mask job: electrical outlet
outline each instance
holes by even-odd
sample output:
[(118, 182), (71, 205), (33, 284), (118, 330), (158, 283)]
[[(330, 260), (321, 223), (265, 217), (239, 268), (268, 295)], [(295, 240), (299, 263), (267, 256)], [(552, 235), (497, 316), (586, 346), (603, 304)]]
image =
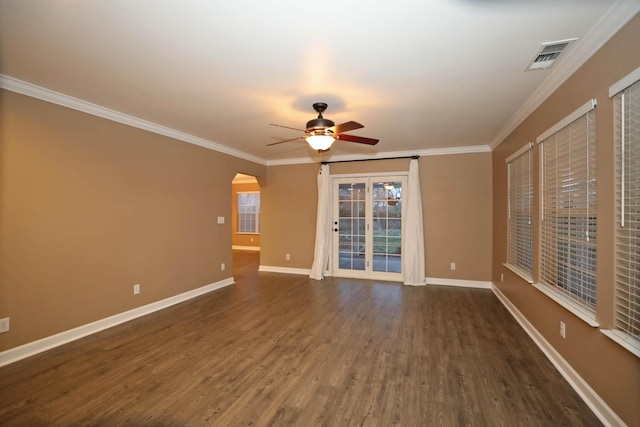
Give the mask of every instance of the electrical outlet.
[(7, 317), (7, 318), (0, 319), (0, 333), (2, 333), (9, 332), (10, 328), (10, 318)]
[(560, 324), (560, 334), (562, 338), (565, 338), (566, 336), (566, 327), (565, 323), (561, 321)]
[(291, 258), (290, 257), (290, 255), (288, 252), (285, 256), (285, 258), (288, 262)]
[(217, 223), (220, 224), (224, 224), (225, 222), (225, 217), (223, 216), (218, 216), (217, 219)]
[(134, 295), (136, 295), (140, 294), (141, 291), (140, 284), (135, 284), (133, 287), (133, 291)]
[(221, 271), (224, 271), (225, 269), (225, 263), (221, 263)]
[(456, 270), (456, 263), (454, 262), (453, 261), (450, 265), (450, 269), (452, 270)]

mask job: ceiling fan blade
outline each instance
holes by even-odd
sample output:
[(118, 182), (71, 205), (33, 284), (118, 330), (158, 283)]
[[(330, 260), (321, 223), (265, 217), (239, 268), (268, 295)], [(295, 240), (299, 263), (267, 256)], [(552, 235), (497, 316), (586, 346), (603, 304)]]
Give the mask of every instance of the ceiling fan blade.
[(301, 139), (304, 139), (304, 137), (296, 137), (298, 138), (286, 139), (288, 140), (283, 140), (268, 144), (266, 144), (266, 146), (270, 146), (280, 144), (285, 142), (289, 142)]
[(377, 139), (370, 138), (358, 136), (345, 134), (338, 134), (340, 135), (335, 135), (336, 139), (351, 142), (359, 143), (363, 144), (374, 145), (378, 143), (380, 141)]
[(346, 132), (357, 129), (364, 128), (364, 125), (354, 121), (350, 121), (344, 123), (327, 128), (327, 130), (331, 131), (335, 134), (340, 134), (338, 133)]
[(298, 131), (305, 132), (305, 130), (304, 129), (300, 129), (286, 126), (275, 124), (270, 124), (268, 125), (284, 128)]

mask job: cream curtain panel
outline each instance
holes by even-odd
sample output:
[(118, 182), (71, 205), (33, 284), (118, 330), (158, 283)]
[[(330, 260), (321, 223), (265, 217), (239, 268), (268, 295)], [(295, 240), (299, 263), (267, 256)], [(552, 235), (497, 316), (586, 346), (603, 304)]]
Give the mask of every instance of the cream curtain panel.
[(320, 169), (317, 177), (318, 191), (318, 200), (316, 230), (316, 235), (313, 266), (312, 265), (309, 277), (316, 280), (322, 280), (329, 258), (331, 239), (331, 206), (330, 202), (331, 192), (330, 169), (328, 164), (323, 164)]
[(425, 285), (425, 258), (422, 203), (419, 174), (419, 166), (417, 158), (413, 158), (410, 163), (407, 187), (407, 193), (404, 197), (405, 209), (404, 225), (402, 239), (402, 264), (403, 280), (405, 285), (418, 286)]

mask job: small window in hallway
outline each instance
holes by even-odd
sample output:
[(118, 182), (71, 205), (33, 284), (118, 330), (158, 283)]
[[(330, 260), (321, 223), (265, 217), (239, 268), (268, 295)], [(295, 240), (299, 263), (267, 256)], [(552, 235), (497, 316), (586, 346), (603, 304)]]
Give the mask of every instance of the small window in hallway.
[(240, 192), (237, 194), (238, 200), (238, 210), (237, 233), (260, 233), (260, 192)]

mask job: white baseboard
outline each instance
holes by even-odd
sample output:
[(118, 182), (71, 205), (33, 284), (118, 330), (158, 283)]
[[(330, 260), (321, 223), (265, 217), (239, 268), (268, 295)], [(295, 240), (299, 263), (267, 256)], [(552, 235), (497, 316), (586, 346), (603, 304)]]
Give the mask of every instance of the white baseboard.
[(529, 336), (581, 398), (605, 426), (627, 426), (624, 422), (587, 383), (555, 349), (497, 287), (493, 283), (492, 288), (495, 295), (521, 326)]
[(274, 266), (270, 266), (260, 265), (258, 271), (263, 272), (269, 272), (289, 274), (306, 275), (310, 275), (310, 269), (297, 268), (293, 268)]
[(472, 288), (491, 289), (493, 284), (489, 281), (462, 280), (458, 279), (432, 278), (428, 277), (424, 279), (427, 285), (436, 285), (451, 286)]
[(260, 246), (248, 246), (232, 245), (232, 249), (235, 250), (258, 251), (260, 251)]
[(230, 285), (234, 283), (234, 278), (231, 277), (226, 279), (152, 303), (90, 323), (32, 342), (7, 350), (0, 352), (0, 367), (4, 366), (92, 334), (96, 333), (109, 328), (134, 319), (160, 310), (221, 288)]

